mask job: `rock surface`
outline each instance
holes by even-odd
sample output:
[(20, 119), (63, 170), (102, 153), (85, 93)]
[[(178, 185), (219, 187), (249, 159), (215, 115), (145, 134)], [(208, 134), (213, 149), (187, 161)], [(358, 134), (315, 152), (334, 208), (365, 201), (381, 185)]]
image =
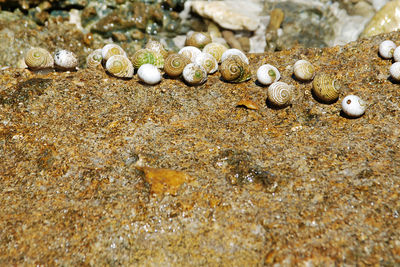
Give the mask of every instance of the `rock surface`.
[[(400, 86), (387, 79), (390, 61), (381, 59), (377, 53), (379, 43), (388, 38), (400, 44), (400, 35), (393, 33), (354, 42), (342, 47), (306, 49), (299, 47), (281, 52), (249, 55), (253, 77), (250, 81), (239, 84), (223, 83), (217, 72), (201, 87), (189, 87), (180, 80), (165, 79), (157, 86), (147, 86), (139, 83), (136, 76), (129, 81), (111, 77), (101, 70), (82, 69), (76, 72), (36, 74), (24, 69), (7, 68), (0, 71), (0, 200), (0, 265), (94, 265), (205, 266), (316, 265), (325, 266), (344, 265), (372, 265), (395, 266), (400, 264), (400, 204), (399, 200), (400, 184)], [(299, 58), (307, 58), (318, 71), (336, 76), (341, 89), (340, 99), (330, 106), (317, 102), (310, 92), (312, 83), (299, 83), (292, 78), (291, 67)], [(296, 95), (292, 105), (283, 109), (272, 109), (266, 103), (266, 89), (255, 82), (255, 70), (266, 62), (279, 68), (283, 81), (295, 86)], [(340, 114), (340, 100), (349, 93), (357, 94), (369, 103), (366, 113), (359, 119), (349, 119)], [(152, 194), (148, 176), (135, 167), (138, 161), (151, 170), (163, 170), (172, 181), (162, 183), (164, 194)], [(254, 103), (256, 110), (236, 105), (240, 103)], [(168, 185), (174, 185), (173, 194), (168, 194)]]

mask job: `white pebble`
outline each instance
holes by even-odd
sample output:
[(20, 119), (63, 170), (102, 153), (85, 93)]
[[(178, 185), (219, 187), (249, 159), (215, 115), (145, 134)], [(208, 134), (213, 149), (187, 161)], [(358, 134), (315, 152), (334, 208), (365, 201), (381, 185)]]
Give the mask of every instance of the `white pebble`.
[(161, 74), (157, 67), (151, 64), (144, 64), (140, 66), (137, 72), (138, 76), (140, 80), (147, 84), (152, 85), (159, 83), (161, 80)]
[(393, 57), (393, 53), (396, 48), (396, 44), (392, 41), (390, 40), (386, 40), (382, 42), (381, 42), (379, 46), (379, 52), (380, 56), (386, 59), (389, 59)]
[(358, 117), (364, 114), (364, 113), (366, 109), (366, 102), (362, 100), (362, 99), (355, 95), (347, 95), (342, 101), (342, 109), (345, 114), (351, 117)]

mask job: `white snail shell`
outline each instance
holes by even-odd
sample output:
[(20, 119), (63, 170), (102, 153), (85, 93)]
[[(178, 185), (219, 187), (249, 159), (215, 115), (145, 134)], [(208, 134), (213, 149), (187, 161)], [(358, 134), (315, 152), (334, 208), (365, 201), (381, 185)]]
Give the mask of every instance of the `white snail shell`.
[(400, 60), (400, 45), (398, 48), (397, 46), (393, 53), (393, 58), (395, 62), (399, 62)]
[(138, 70), (137, 73), (140, 80), (147, 84), (153, 85), (159, 83), (161, 80), (161, 74), (158, 68), (154, 65), (146, 63), (146, 64), (141, 65)]
[(102, 58), (102, 49), (98, 49), (96, 50), (95, 50), (91, 53), (90, 53), (86, 59), (87, 67), (90, 68), (95, 68), (99, 66), (101, 66)]
[(207, 73), (205, 69), (201, 66), (197, 64), (193, 63), (188, 63), (183, 70), (182, 76), (187, 83), (191, 85), (198, 85), (204, 83), (207, 79)]
[(345, 114), (351, 117), (358, 117), (364, 114), (367, 106), (365, 101), (364, 101), (359, 97), (355, 95), (347, 95), (342, 101), (342, 109)]
[(228, 49), (222, 54), (221, 58), (221, 62), (222, 62), (232, 55), (236, 55), (240, 57), (245, 63), (249, 64), (249, 61), (247, 57), (241, 50), (233, 48), (229, 49)]
[(393, 57), (393, 53), (396, 48), (396, 44), (392, 41), (390, 40), (386, 40), (382, 42), (381, 42), (379, 46), (379, 52), (380, 56), (384, 58), (385, 59), (389, 59)]
[(133, 76), (134, 70), (133, 66), (131, 62), (127, 57), (120, 55), (114, 55), (109, 58), (106, 63), (106, 70), (112, 75), (116, 77), (125, 78), (132, 78)]
[(257, 71), (257, 79), (261, 84), (265, 85), (269, 85), (273, 83), (273, 82), (277, 82), (280, 78), (280, 74), (279, 70), (275, 67), (269, 64), (265, 64), (261, 66), (260, 66)]
[(78, 59), (76, 55), (72, 52), (67, 50), (61, 50), (57, 52), (56, 52), (54, 56), (54, 59), (55, 67), (60, 70), (76, 70), (76, 68), (78, 65)]
[(112, 56), (115, 55), (122, 55), (126, 57), (127, 56), (125, 52), (119, 45), (115, 44), (111, 43), (113, 44), (108, 44), (103, 47), (102, 50), (102, 57), (105, 62)]
[(211, 54), (217, 61), (219, 64), (221, 61), (222, 54), (228, 49), (228, 48), (222, 44), (213, 42), (208, 44), (203, 48), (203, 52)]
[(54, 64), (54, 60), (52, 56), (46, 49), (40, 48), (32, 48), (26, 53), (25, 58), (25, 63), (28, 67), (29, 69), (34, 70), (39, 70), (44, 69), (53, 68)]
[(192, 46), (185, 46), (177, 53), (182, 54), (187, 57), (192, 61), (190, 62), (194, 62), (196, 56), (201, 53), (201, 50), (199, 48)]
[(309, 61), (305, 60), (299, 60), (294, 64), (293, 69), (293, 73), (295, 77), (299, 80), (304, 81), (308, 81), (313, 79), (315, 74), (315, 69), (311, 63)]
[(290, 104), (290, 102), (292, 99), (292, 93), (293, 95), (292, 89), (289, 85), (283, 82), (273, 82), (268, 88), (268, 98), (269, 102), (275, 106), (282, 107)]
[(217, 61), (211, 54), (202, 52), (195, 57), (194, 63), (195, 63), (204, 67), (208, 74), (210, 74), (215, 73), (218, 69), (218, 63)]
[(393, 79), (397, 81), (400, 81), (400, 62), (396, 62), (392, 64), (389, 69), (390, 74)]

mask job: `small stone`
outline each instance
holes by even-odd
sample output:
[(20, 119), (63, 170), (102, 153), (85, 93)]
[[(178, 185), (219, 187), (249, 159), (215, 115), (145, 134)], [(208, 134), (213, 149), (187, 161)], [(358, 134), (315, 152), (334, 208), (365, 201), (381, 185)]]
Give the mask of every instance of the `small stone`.
[(118, 32), (113, 32), (112, 35), (112, 39), (117, 42), (123, 42), (127, 41), (127, 38), (125, 34)]

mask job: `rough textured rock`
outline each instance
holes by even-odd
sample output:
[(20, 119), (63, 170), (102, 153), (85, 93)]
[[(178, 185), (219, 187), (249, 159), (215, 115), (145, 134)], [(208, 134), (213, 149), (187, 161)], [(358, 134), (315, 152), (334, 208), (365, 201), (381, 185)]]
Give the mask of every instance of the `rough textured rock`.
[[(400, 264), (400, 201), (400, 128), (399, 86), (388, 79), (389, 61), (378, 57), (377, 49), (381, 40), (392, 39), (399, 44), (400, 36), (396, 33), (361, 40), (341, 47), (307, 49), (299, 47), (281, 52), (249, 55), (253, 78), (246, 83), (232, 84), (222, 82), (218, 74), (212, 75), (204, 85), (190, 88), (180, 80), (165, 79), (157, 86), (145, 86), (136, 79), (124, 80), (111, 77), (101, 70), (82, 69), (77, 72), (36, 74), (27, 70), (10, 68), (0, 71), (0, 200), (0, 265), (62, 265), (247, 266), (281, 264), (286, 265), (372, 265), (395, 266)], [(310, 92), (312, 83), (299, 83), (292, 78), (291, 67), (299, 58), (306, 58), (313, 63), (317, 71), (336, 76), (342, 91), (338, 102), (328, 105), (317, 102)], [(292, 105), (283, 109), (272, 109), (266, 105), (266, 89), (255, 82), (255, 71), (263, 63), (274, 64), (281, 73), (283, 81), (295, 86), (296, 96)], [(173, 180), (179, 174), (192, 178), (164, 184), (179, 186), (173, 195), (152, 194), (148, 178), (134, 166), (139, 161), (145, 166), (179, 171), (167, 171)], [(357, 119), (348, 119), (340, 114), (340, 100), (348, 93), (356, 93), (370, 104), (365, 115)], [(253, 110), (236, 105), (244, 100), (253, 101), (258, 108)]]

